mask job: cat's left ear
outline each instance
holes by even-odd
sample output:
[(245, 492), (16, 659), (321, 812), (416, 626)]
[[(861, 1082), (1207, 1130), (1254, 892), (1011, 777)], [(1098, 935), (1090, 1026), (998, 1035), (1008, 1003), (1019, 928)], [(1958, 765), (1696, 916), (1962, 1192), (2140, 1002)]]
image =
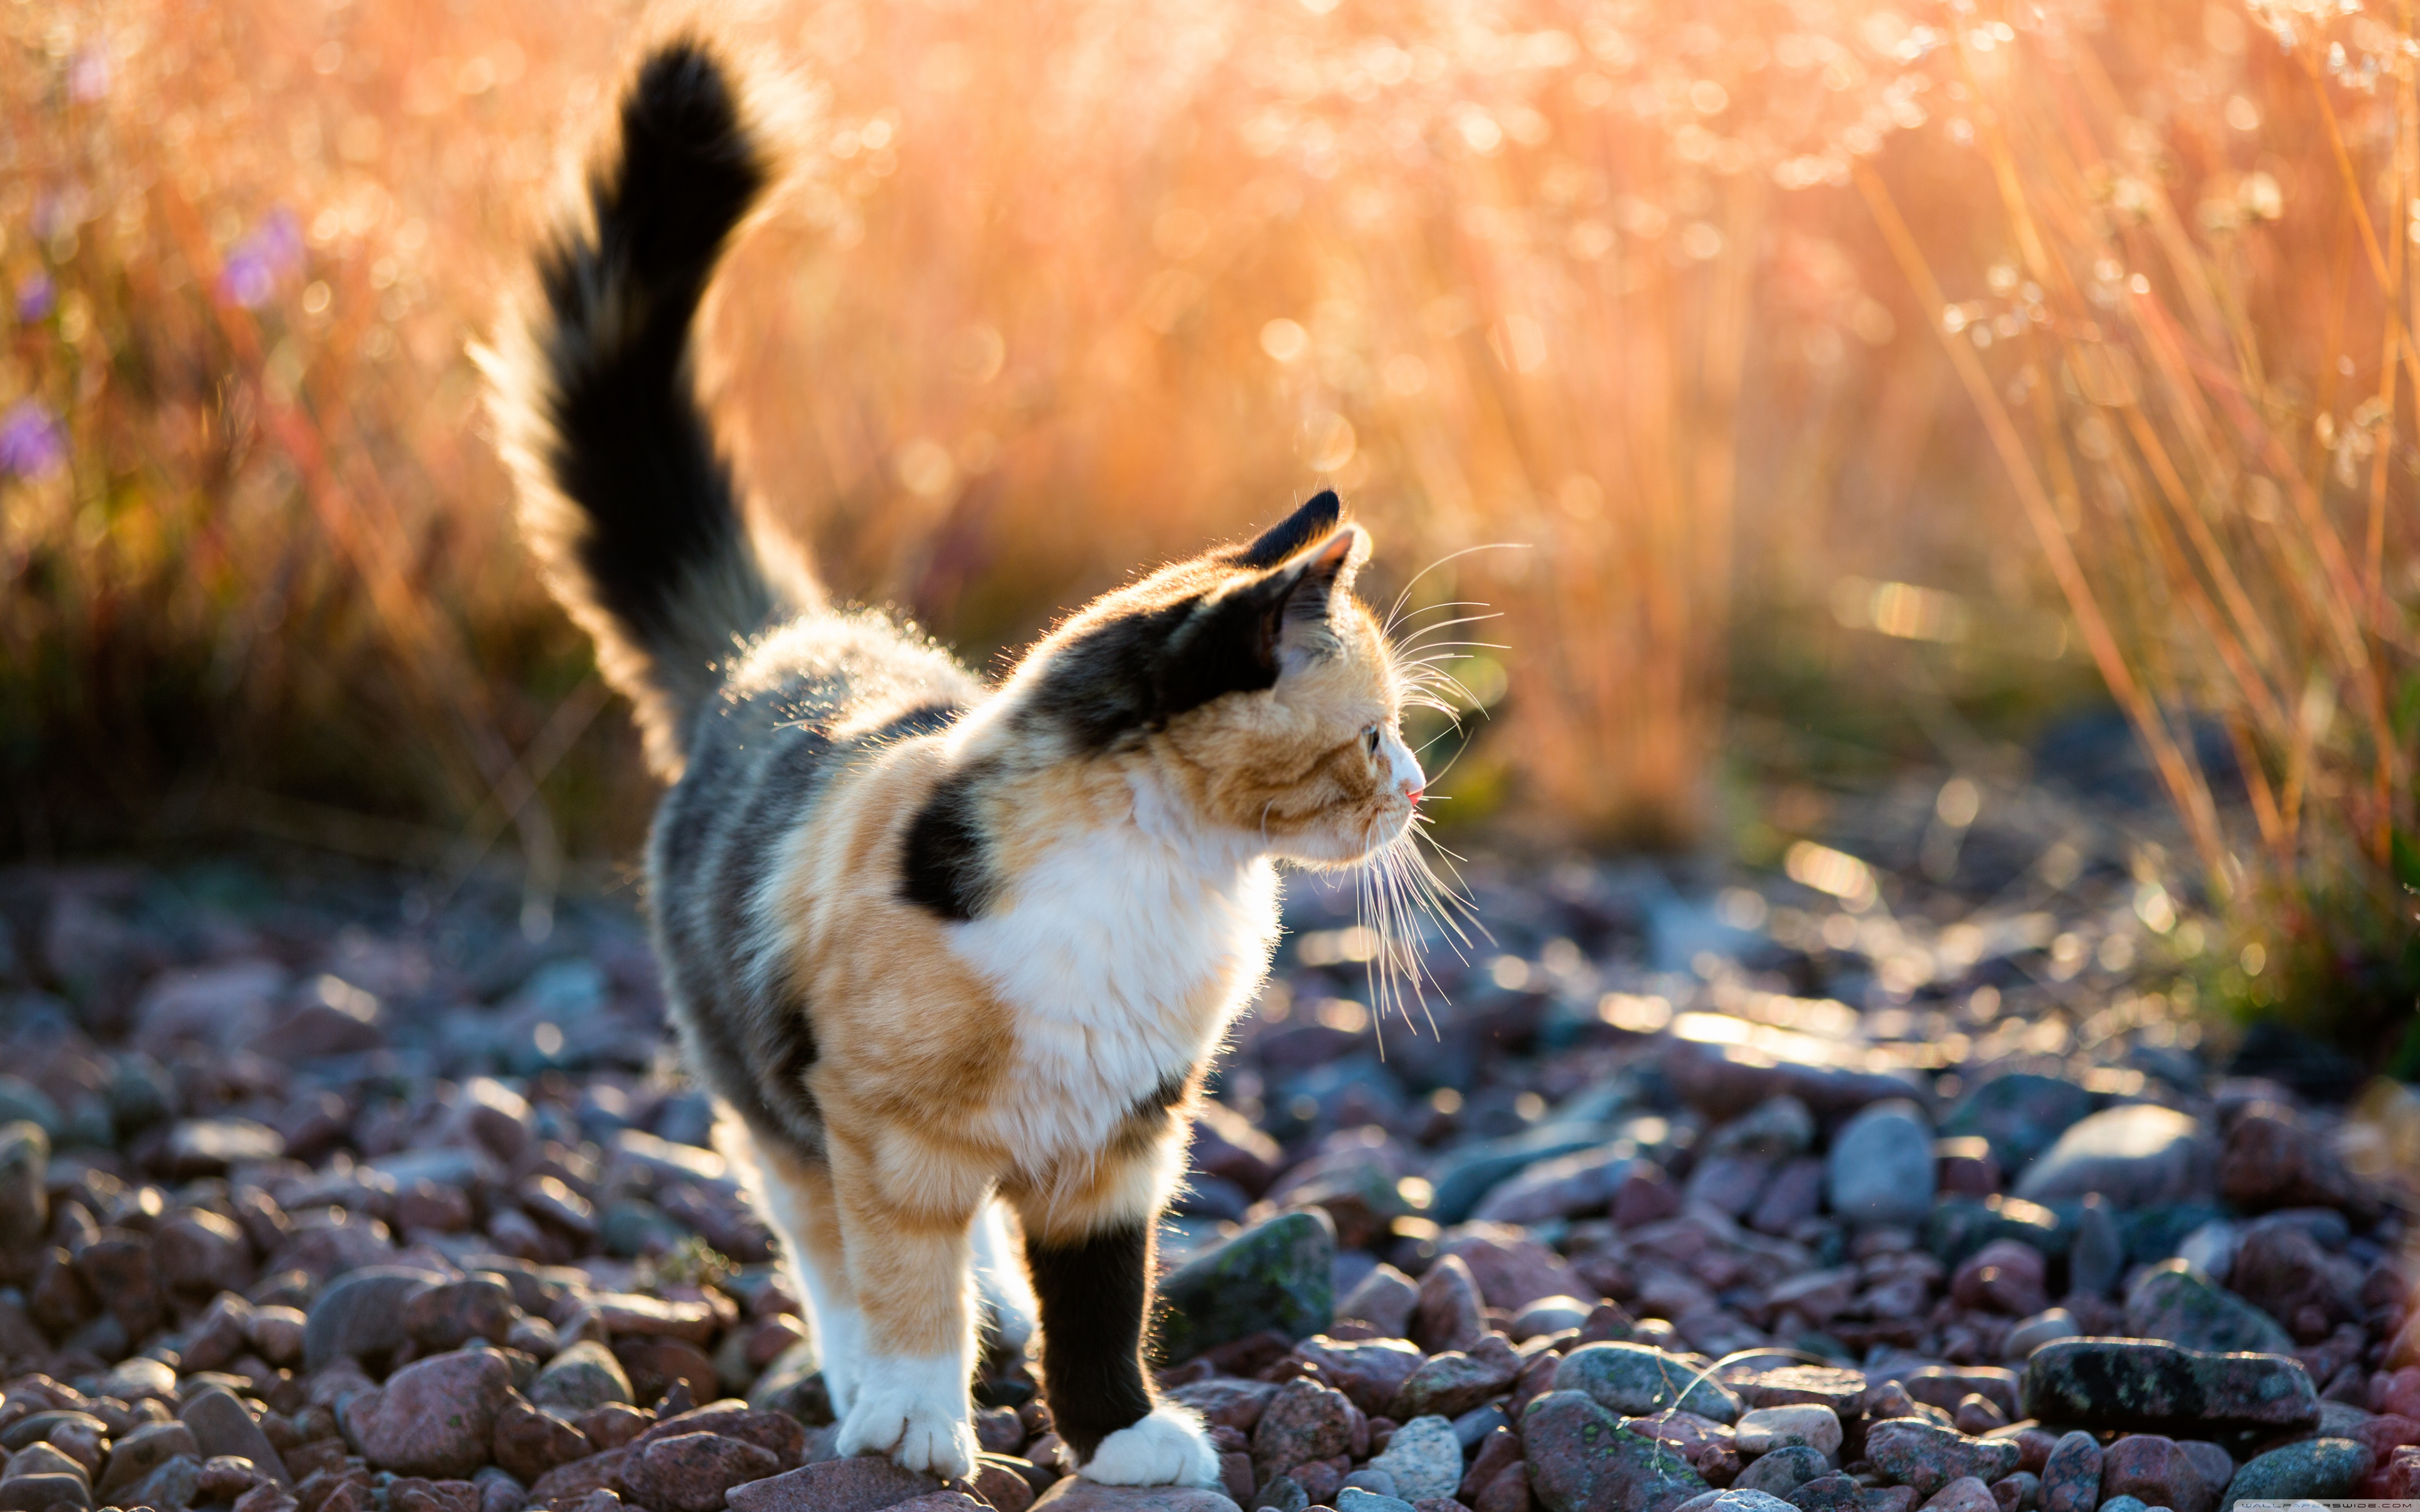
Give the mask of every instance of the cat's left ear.
[(1306, 552), (1273, 574), (1271, 586), (1283, 593), (1275, 650), (1280, 670), (1288, 670), (1330, 649), (1335, 644), (1329, 627), (1333, 605), (1349, 594), (1358, 571), (1369, 561), (1373, 548), (1368, 532), (1355, 522), (1336, 529)]

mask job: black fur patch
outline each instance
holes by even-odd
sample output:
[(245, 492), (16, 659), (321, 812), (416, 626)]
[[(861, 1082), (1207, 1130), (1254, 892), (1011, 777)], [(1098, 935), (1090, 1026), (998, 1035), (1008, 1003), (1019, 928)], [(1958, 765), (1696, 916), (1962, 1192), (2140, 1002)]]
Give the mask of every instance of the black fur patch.
[(599, 602), (647, 645), (665, 644), (688, 577), (747, 549), (732, 480), (692, 393), (687, 362), (690, 327), (719, 251), (768, 183), (769, 172), (745, 133), (730, 80), (716, 58), (695, 42), (677, 42), (648, 57), (620, 105), (621, 156), (590, 177), (595, 234), (569, 236), (540, 255), (540, 286), (559, 330), (550, 350), (554, 447), (548, 460), (558, 488), (588, 517), (578, 555)]
[(1190, 1068), (1169, 1072), (1154, 1088), (1136, 1102), (1130, 1113), (1133, 1118), (1149, 1118), (1163, 1114), (1182, 1102), (1187, 1093), (1191, 1079)]
[(1162, 728), (1171, 719), (1228, 693), (1256, 691), (1274, 687), (1278, 674), (1277, 645), (1289, 580), (1266, 579), (1239, 588), (1210, 603), (1197, 596), (1106, 622), (1057, 651), (1052, 668), (1034, 694), (1033, 710), (1071, 733), (1083, 749), (1105, 750), (1129, 733)]
[(991, 874), (986, 845), (974, 815), (974, 795), (983, 774), (970, 771), (954, 774), (939, 783), (909, 825), (902, 854), (902, 897), (947, 919), (968, 922), (983, 912), (997, 889), (997, 879)]
[(1133, 1222), (1098, 1232), (1070, 1245), (1049, 1245), (1028, 1237), (1025, 1253), (1040, 1310), (1043, 1384), (1054, 1429), (1081, 1460), (1089, 1460), (1104, 1438), (1146, 1417), (1154, 1406), (1141, 1368), (1142, 1330), (1148, 1305), (1151, 1247), (1148, 1227)]
[(1259, 569), (1272, 568), (1335, 529), (1341, 515), (1341, 501), (1334, 490), (1324, 490), (1298, 507), (1290, 516), (1231, 555), (1230, 559), (1241, 566)]

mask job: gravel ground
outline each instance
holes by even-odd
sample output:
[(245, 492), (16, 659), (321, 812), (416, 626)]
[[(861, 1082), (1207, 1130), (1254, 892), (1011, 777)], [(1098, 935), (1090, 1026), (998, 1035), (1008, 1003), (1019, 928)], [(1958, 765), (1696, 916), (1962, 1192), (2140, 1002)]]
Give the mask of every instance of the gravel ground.
[(2214, 1053), (2189, 1002), (2150, 973), (2193, 922), (2146, 875), (2143, 837), (2071, 795), (1994, 795), (1982, 821), (1937, 783), (1886, 792), (1787, 855), (1787, 877), (1697, 887), (1641, 865), (1475, 863), (1468, 877), (1490, 938), (1439, 953), (1432, 1022), (1373, 1024), (1351, 897), (1296, 885), (1278, 974), (1220, 1067), (1196, 1129), (1191, 1183), (1163, 1230), (1162, 1387), (1205, 1413), (1222, 1447), (1226, 1491), (1116, 1491), (1066, 1479), (1026, 1365), (994, 1354), (978, 1387), (981, 1473), (947, 1488), (874, 1459), (837, 1460), (803, 1308), (707, 1139), (713, 1110), (669, 1057), (651, 962), (628, 893), (539, 907), (480, 884), (447, 893), (372, 871), (19, 869), (0, 886), (0, 1512), (105, 1507), (291, 1512), (1026, 1512), (1031, 1505), (1358, 1512), (2220, 1512), (2243, 1497), (2420, 1495), (2420, 1340), (2405, 1249), (2420, 1102), (2331, 1057), (2278, 1038)]

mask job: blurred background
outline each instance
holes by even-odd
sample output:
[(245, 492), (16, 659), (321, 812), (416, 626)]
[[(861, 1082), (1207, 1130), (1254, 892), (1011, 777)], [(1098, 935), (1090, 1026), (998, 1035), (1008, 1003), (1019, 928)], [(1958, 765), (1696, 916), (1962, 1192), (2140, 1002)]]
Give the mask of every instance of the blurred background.
[[(1647, 853), (1695, 877), (1769, 872), (1852, 908), (1877, 887), (1978, 887), (1965, 837), (1997, 824), (2015, 874), (2075, 876), (2078, 852), (2037, 804), (2052, 794), (2180, 1000), (2285, 1021), (2413, 1072), (2420, 560), (2413, 442), (2420, 130), (2410, 25), (2328, 4), (1529, 0), (1041, 0), (1018, 4), (829, 2), (731, 7), (714, 23), (795, 74), (812, 107), (794, 192), (734, 256), (706, 321), (707, 383), (766, 525), (801, 538), (838, 595), (894, 606), (995, 670), (1059, 612), (1143, 565), (1243, 534), (1333, 485), (1379, 539), (1372, 594), (1457, 650), (1468, 717), (1425, 731), (1443, 842), (1533, 870), (1570, 853)], [(39, 862), (301, 845), (459, 883), (483, 868), (512, 871), (535, 930), (565, 888), (628, 886), (652, 798), (627, 720), (519, 548), (468, 351), (519, 277), (566, 160), (608, 107), (642, 9), (552, 0), (7, 0), (0, 35), (0, 856)]]

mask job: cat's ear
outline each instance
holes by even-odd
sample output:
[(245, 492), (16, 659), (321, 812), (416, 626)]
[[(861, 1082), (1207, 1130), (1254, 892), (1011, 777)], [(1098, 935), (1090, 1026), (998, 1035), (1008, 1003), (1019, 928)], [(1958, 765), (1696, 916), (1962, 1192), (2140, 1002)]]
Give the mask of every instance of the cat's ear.
[(1350, 594), (1356, 576), (1371, 556), (1370, 534), (1357, 524), (1347, 524), (1331, 532), (1311, 549), (1272, 575), (1269, 591), (1281, 595), (1270, 651), (1280, 671), (1291, 671), (1327, 653), (1336, 643), (1330, 625), (1334, 604)]
[(1289, 517), (1262, 533), (1248, 545), (1230, 550), (1227, 559), (1239, 566), (1255, 569), (1276, 568), (1336, 528), (1342, 514), (1341, 501), (1333, 489), (1324, 490), (1296, 508)]

